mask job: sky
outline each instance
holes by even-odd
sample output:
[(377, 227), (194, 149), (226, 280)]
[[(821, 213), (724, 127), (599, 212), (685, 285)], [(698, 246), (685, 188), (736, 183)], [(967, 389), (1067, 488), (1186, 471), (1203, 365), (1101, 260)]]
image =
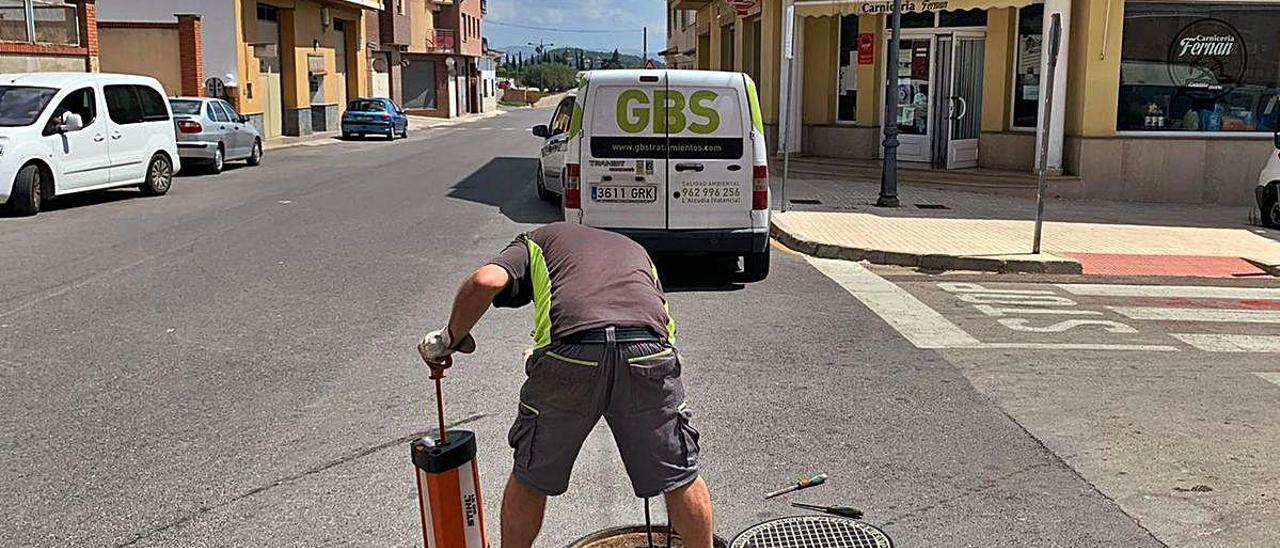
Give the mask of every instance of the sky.
[[(542, 41), (561, 46), (579, 47), (610, 52), (615, 48), (640, 53), (643, 43), (642, 27), (648, 26), (648, 50), (651, 55), (665, 48), (666, 0), (488, 0), (488, 12), (485, 17), (484, 32), (492, 47), (501, 48)], [(499, 23), (538, 27), (543, 29), (517, 28)], [(568, 32), (564, 30), (608, 31), (592, 33)]]

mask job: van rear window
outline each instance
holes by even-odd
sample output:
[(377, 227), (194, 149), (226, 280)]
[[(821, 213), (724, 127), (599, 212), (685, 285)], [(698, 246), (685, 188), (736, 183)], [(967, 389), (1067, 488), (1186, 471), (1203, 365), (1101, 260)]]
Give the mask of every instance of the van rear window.
[(744, 151), (744, 138), (688, 137), (644, 137), (600, 136), (591, 138), (590, 144), (592, 158), (644, 159), (683, 159), (734, 160), (742, 158)]

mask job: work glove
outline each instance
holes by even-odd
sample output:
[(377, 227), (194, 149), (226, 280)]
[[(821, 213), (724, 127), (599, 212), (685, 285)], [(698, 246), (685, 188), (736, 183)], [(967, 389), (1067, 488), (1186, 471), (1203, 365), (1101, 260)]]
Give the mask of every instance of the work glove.
[(475, 352), (476, 344), (470, 333), (458, 341), (453, 341), (448, 329), (444, 328), (427, 334), (418, 345), (418, 351), (427, 365), (434, 369), (444, 369), (450, 367), (451, 361), (447, 359), (455, 352), (470, 353)]

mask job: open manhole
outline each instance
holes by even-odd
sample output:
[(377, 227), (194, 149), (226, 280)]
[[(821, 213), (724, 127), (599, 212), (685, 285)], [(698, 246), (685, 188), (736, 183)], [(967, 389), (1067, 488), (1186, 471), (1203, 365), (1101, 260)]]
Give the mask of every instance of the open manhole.
[(862, 521), (846, 518), (819, 516), (800, 516), (777, 519), (756, 525), (739, 534), (732, 542), (731, 548), (892, 548), (892, 542), (884, 532)]
[[(569, 548), (646, 548), (650, 546), (645, 527), (641, 525), (613, 528), (591, 534), (570, 544)], [(653, 543), (654, 548), (668, 548), (666, 541), (668, 527), (655, 525), (652, 529)], [(685, 545), (678, 535), (673, 534), (670, 548), (683, 548)], [(716, 548), (727, 548), (728, 544), (722, 538), (714, 537), (714, 544)]]

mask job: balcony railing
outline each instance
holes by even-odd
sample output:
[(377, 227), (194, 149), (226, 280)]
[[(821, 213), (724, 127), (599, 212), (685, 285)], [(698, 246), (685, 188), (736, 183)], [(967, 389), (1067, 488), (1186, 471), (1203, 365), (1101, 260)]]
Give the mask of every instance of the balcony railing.
[(428, 38), (427, 48), (430, 52), (437, 53), (451, 53), (456, 51), (458, 46), (457, 35), (457, 31), (446, 29), (436, 29), (431, 37)]
[(80, 46), (79, 20), (76, 6), (63, 3), (59, 0), (0, 0), (0, 41)]

